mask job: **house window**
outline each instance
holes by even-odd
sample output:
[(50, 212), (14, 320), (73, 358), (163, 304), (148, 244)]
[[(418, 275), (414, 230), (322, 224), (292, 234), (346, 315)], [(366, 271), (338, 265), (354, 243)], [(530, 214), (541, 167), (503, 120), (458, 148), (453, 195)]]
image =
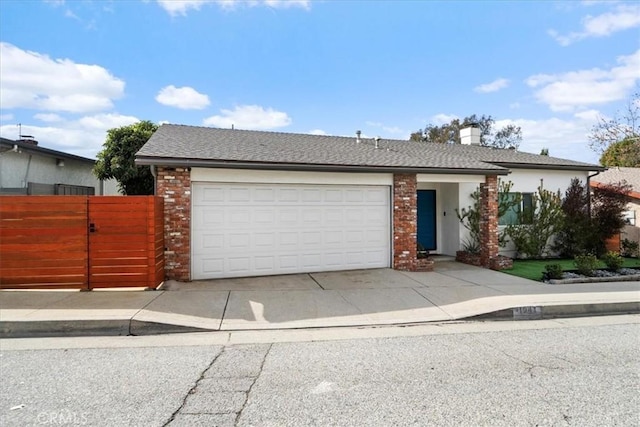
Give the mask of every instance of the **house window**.
[[(520, 224), (518, 216), (520, 212), (530, 212), (532, 208), (533, 193), (520, 193), (521, 197), (520, 203), (513, 206), (502, 216), (499, 219), (499, 225), (505, 226), (508, 225), (516, 225)], [(517, 193), (509, 193), (508, 196), (509, 201), (515, 200), (517, 196)], [(528, 224), (532, 224), (532, 218), (524, 218), (525, 220), (521, 223)]]
[(629, 211), (624, 212), (624, 219), (626, 224), (628, 225), (635, 226), (636, 224), (636, 211), (631, 210)]

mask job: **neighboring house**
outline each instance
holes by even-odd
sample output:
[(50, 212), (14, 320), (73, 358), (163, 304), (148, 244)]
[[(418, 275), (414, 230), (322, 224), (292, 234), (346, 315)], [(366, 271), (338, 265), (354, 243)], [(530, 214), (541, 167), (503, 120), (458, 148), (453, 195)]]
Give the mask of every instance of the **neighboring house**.
[(340, 137), (171, 125), (162, 125), (136, 155), (136, 164), (154, 166), (157, 194), (165, 197), (165, 237), (167, 278), (185, 280), (384, 267), (415, 271), (417, 241), (432, 253), (454, 255), (468, 234), (456, 216), (456, 210), (471, 205), (470, 196), (479, 185), (482, 189), (481, 260), (483, 266), (496, 269), (499, 249), (498, 244), (497, 191), (499, 179), (514, 181), (513, 192), (534, 193), (542, 181), (547, 189), (565, 191), (574, 177), (587, 181), (590, 172), (604, 170), (601, 166), (508, 150), (479, 146), (479, 129), (469, 127), (461, 132), (463, 144), (452, 145), (393, 140), (375, 140), (356, 137)]
[[(625, 213), (627, 224), (621, 233), (620, 239), (628, 239), (640, 243), (640, 168), (620, 167), (614, 167), (603, 172), (592, 178), (590, 186), (597, 187), (604, 184), (609, 184), (618, 183), (624, 181), (632, 187), (631, 191), (628, 197), (627, 211)], [(619, 243), (617, 248), (610, 249), (619, 249)]]
[(116, 182), (112, 180), (104, 181), (98, 179), (93, 175), (92, 170), (95, 164), (95, 160), (41, 147), (33, 140), (24, 140), (15, 141), (0, 137), (0, 195), (112, 195), (117, 194)]

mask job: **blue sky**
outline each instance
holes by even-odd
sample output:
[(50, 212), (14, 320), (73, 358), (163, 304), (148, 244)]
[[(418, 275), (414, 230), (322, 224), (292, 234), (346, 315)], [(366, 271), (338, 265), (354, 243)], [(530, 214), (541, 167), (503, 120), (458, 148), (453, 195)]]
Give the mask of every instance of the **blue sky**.
[(177, 1), (1, 0), (0, 5), (0, 135), (16, 140), (22, 123), (22, 134), (33, 135), (42, 146), (93, 158), (101, 148), (107, 129), (144, 119), (181, 124), (337, 135), (354, 135), (357, 129), (369, 137), (404, 139), (429, 123), (438, 124), (475, 113), (492, 115), (500, 126), (511, 122), (523, 128), (522, 151), (538, 153), (545, 146), (553, 156), (596, 163), (599, 156), (588, 148), (587, 135), (598, 117), (607, 118), (622, 110), (640, 84), (640, 6), (634, 2), (599, 1), (541, 2), (485, 2), (256, 0), (252, 1)]

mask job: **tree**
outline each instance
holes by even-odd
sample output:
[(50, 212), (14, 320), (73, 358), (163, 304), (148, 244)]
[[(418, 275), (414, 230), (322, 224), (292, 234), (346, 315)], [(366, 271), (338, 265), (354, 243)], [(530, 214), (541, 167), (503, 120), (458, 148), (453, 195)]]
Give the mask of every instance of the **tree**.
[(635, 140), (631, 138), (628, 138), (621, 141), (613, 143), (606, 148), (600, 159), (600, 164), (609, 167), (640, 167), (640, 140)]
[(594, 225), (596, 233), (594, 238), (587, 249), (598, 256), (602, 256), (606, 252), (605, 241), (619, 233), (625, 225), (624, 213), (627, 209), (627, 197), (632, 190), (632, 186), (623, 181), (622, 182), (600, 185), (593, 190), (591, 206), (591, 215)]
[(542, 148), (540, 154), (540, 155), (545, 156), (549, 156), (549, 149), (547, 148)]
[(510, 124), (496, 131), (494, 128), (495, 120), (489, 115), (478, 116), (474, 114), (461, 120), (457, 118), (448, 123), (440, 125), (428, 124), (425, 128), (411, 134), (410, 139), (414, 141), (438, 143), (461, 143), (460, 136), (460, 130), (474, 124), (480, 128), (480, 143), (484, 146), (492, 146), (498, 148), (518, 148), (522, 140), (521, 127)]
[(627, 140), (640, 144), (640, 92), (636, 92), (631, 97), (622, 113), (617, 113), (613, 118), (609, 119), (600, 116), (597, 123), (593, 126), (588, 138), (590, 147), (596, 152), (601, 154), (606, 151), (608, 147), (615, 143)]
[(518, 254), (527, 257), (541, 258), (547, 255), (549, 247), (549, 241), (553, 235), (559, 231), (562, 223), (563, 213), (561, 206), (561, 200), (560, 192), (555, 193), (545, 189), (540, 185), (537, 190), (532, 196), (532, 203), (530, 207), (526, 207), (518, 212), (518, 224), (508, 225), (506, 231), (509, 236), (514, 243)]
[(117, 179), (119, 191), (125, 195), (149, 195), (154, 193), (154, 180), (149, 166), (137, 166), (134, 162), (136, 153), (148, 140), (157, 129), (157, 125), (149, 121), (143, 121), (130, 125), (111, 129), (107, 131), (107, 137), (102, 150), (97, 156), (97, 162), (93, 169), (94, 175), (100, 179)]
[(578, 178), (574, 178), (565, 193), (562, 203), (562, 209), (564, 216), (560, 230), (556, 236), (554, 248), (562, 257), (573, 258), (578, 255), (586, 254), (590, 242), (595, 240), (596, 232), (590, 217), (589, 208), (589, 193), (587, 187)]
[(561, 256), (570, 258), (591, 253), (600, 257), (606, 253), (605, 241), (618, 233), (625, 226), (624, 214), (627, 203), (627, 196), (632, 187), (624, 182), (598, 186), (594, 189), (591, 198), (591, 209), (589, 209), (589, 192), (587, 186), (575, 177), (566, 192), (562, 204), (564, 219), (560, 230), (557, 236), (554, 248)]

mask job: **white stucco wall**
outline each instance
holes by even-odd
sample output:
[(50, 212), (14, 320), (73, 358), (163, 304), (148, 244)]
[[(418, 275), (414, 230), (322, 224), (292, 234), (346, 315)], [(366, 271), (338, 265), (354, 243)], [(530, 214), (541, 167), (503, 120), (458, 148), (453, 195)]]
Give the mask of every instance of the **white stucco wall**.
[(623, 228), (621, 235), (621, 239), (628, 239), (640, 243), (640, 199), (632, 199), (634, 200), (627, 205), (627, 210), (631, 212), (635, 212), (635, 225), (628, 225)]
[[(585, 185), (589, 174), (590, 173), (578, 171), (546, 170), (540, 169), (514, 169), (509, 175), (500, 177), (500, 180), (504, 182), (510, 181), (513, 183), (512, 192), (535, 193), (542, 182), (544, 188), (554, 192), (559, 190), (562, 197), (570, 185), (572, 178), (579, 178)], [(478, 188), (478, 184), (466, 183), (460, 183), (458, 187), (458, 193), (457, 198), (460, 208), (471, 206), (472, 202), (470, 195)], [(462, 244), (469, 236), (469, 232), (458, 222), (457, 230), (453, 224), (454, 233), (457, 231), (459, 235), (458, 241), (460, 246), (457, 250), (462, 249)], [(509, 256), (515, 256), (515, 251), (513, 246), (510, 242), (506, 247), (500, 250), (501, 254)], [(451, 238), (450, 244), (455, 246), (454, 238)], [(445, 247), (449, 250), (450, 246), (446, 245)], [(447, 197), (454, 197), (451, 194)], [(501, 225), (500, 229), (505, 228)]]
[[(26, 188), (28, 182), (32, 182), (44, 184), (63, 184), (94, 187), (96, 196), (100, 194), (101, 188), (100, 181), (92, 173), (93, 165), (86, 162), (63, 158), (64, 166), (58, 166), (55, 158), (36, 154), (20, 153), (10, 151), (0, 154), (0, 188)], [(105, 196), (118, 194), (115, 180), (105, 181), (103, 188)]]
[[(542, 184), (544, 189), (555, 192), (559, 191), (562, 198), (570, 185), (573, 178), (579, 178), (585, 186), (590, 173), (586, 172), (577, 171), (522, 169), (516, 169), (506, 177), (501, 178), (502, 182), (511, 181), (513, 185), (511, 192), (533, 193), (537, 192), (538, 187)], [(500, 250), (501, 254), (512, 257), (516, 255), (514, 245), (510, 241), (506, 247)], [(502, 230), (504, 226), (498, 227)]]

